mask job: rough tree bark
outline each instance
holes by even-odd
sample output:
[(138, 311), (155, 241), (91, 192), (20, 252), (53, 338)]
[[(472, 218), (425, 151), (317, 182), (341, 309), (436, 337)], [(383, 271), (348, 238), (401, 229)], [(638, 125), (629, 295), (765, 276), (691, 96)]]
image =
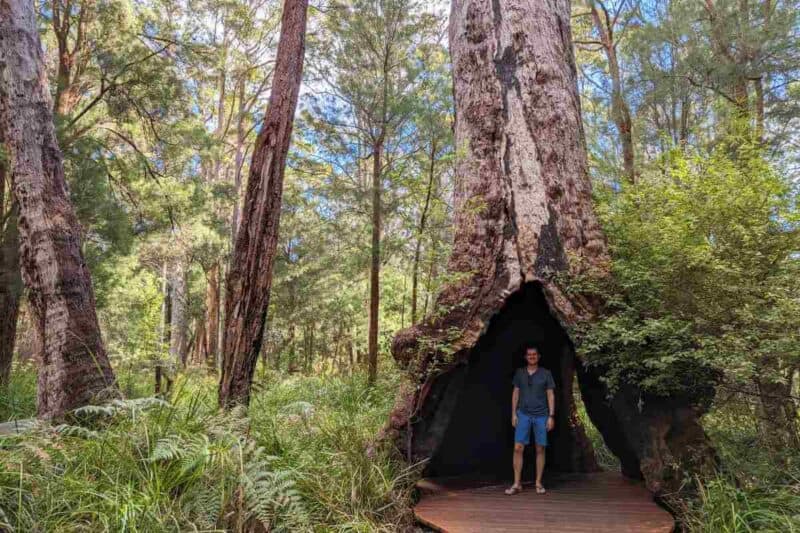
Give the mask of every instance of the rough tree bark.
[(0, 8), (0, 124), (11, 166), (13, 194), (19, 210), (20, 254), (23, 279), (30, 292), (29, 298), (36, 328), (41, 340), (39, 346), (38, 415), (45, 418), (59, 417), (69, 410), (96, 400), (101, 394), (116, 393), (116, 385), (99, 330), (90, 275), (81, 252), (79, 225), (69, 199), (60, 152), (54, 132), (52, 106), (44, 67), (33, 3), (23, 0), (1, 0)]
[[(575, 326), (596, 316), (602, 302), (567, 290), (562, 280), (585, 271), (606, 272), (607, 246), (593, 210), (571, 42), (569, 0), (530, 2), (519, 0), (454, 0), (449, 23), (456, 109), (455, 135), (459, 153), (456, 171), (454, 245), (448, 268), (454, 279), (437, 297), (437, 311), (428, 321), (398, 333), (393, 342), (393, 356), (416, 376), (418, 387), (401, 394), (386, 431), (411, 463), (429, 458), (428, 475), (466, 474), (485, 464), (498, 464), (495, 474), (508, 477), (511, 445), (510, 428), (511, 352), (520, 351), (532, 340), (544, 347), (544, 362), (557, 379), (556, 420), (548, 462), (554, 470), (589, 471), (597, 468), (592, 447), (577, 416), (572, 390), (575, 373), (590, 417), (630, 477), (643, 477), (654, 492), (681, 481), (673, 470), (673, 464), (714, 464), (714, 454), (697, 420), (696, 409), (678, 399), (650, 399), (631, 386), (610, 397), (595, 367), (584, 367), (575, 354), (570, 334)], [(463, 456), (461, 464), (442, 456), (444, 450)], [(473, 429), (458, 435), (458, 425), (463, 422)], [(476, 446), (471, 442), (488, 433), (488, 439)], [(505, 448), (494, 443), (505, 438)], [(474, 450), (474, 458), (463, 451)]]
[(290, 142), (294, 115), (298, 97), (304, 59), (307, 0), (287, 0), (284, 4), (274, 77), (266, 117), (255, 143), (244, 201), (244, 207), (226, 285), (225, 320), (225, 335), (222, 370), (219, 388), (219, 404), (224, 407), (249, 403), (251, 383), (261, 346), (269, 299), (278, 234), (285, 163)]

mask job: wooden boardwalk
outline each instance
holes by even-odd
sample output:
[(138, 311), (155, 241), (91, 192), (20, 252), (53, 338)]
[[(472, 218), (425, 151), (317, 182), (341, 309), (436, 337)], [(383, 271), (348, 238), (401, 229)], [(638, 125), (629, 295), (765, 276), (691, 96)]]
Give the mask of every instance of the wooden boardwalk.
[(550, 533), (614, 532), (671, 533), (674, 528), (674, 521), (671, 515), (655, 503), (651, 494), (640, 484), (623, 478), (619, 473), (602, 472), (590, 474), (562, 476), (549, 482), (547, 495), (537, 495), (532, 484), (525, 485), (522, 493), (512, 496), (504, 495), (503, 490), (508, 486), (451, 479), (423, 480), (418, 484), (422, 494), (421, 500), (414, 508), (415, 517), (422, 523), (438, 531), (449, 533), (474, 533), (546, 531)]

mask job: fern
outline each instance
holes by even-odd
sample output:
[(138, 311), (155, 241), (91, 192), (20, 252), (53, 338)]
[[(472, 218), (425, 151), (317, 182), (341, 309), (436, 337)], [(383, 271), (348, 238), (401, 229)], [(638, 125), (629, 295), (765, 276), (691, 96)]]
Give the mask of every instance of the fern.
[(53, 428), (55, 432), (63, 436), (76, 437), (89, 440), (92, 439), (99, 439), (100, 435), (98, 432), (79, 426), (65, 424), (61, 424)]
[(258, 519), (268, 529), (293, 531), (308, 525), (308, 516), (300, 495), (296, 488), (295, 482), (289, 472), (271, 469), (271, 460), (258, 458), (260, 450), (247, 462), (241, 477), (241, 483), (244, 493), (248, 513), (250, 518)]

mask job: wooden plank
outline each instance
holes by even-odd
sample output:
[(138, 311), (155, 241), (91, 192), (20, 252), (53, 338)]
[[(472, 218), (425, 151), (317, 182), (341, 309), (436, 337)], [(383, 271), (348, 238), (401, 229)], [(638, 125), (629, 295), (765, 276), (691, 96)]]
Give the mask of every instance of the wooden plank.
[(547, 495), (537, 495), (532, 485), (526, 485), (522, 493), (508, 497), (502, 492), (507, 486), (462, 479), (426, 479), (417, 484), (423, 496), (414, 509), (417, 520), (435, 530), (447, 533), (507, 532), (512, 533), (544, 528), (551, 533), (596, 533), (600, 531), (611, 531), (625, 533), (671, 533), (674, 528), (674, 519), (653, 501), (652, 495), (641, 485), (626, 479), (617, 473), (604, 472), (591, 474), (563, 476), (549, 481)]

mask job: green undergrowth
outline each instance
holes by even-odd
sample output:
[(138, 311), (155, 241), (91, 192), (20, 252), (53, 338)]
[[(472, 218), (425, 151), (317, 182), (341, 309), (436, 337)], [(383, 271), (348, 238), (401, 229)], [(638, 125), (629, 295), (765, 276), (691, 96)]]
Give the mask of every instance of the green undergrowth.
[[(168, 401), (145, 397), (80, 410), (80, 423), (55, 427), (43, 425), (31, 433), (0, 439), (0, 531), (28, 532), (73, 531), (405, 531), (412, 528), (410, 512), (412, 488), (420, 468), (408, 468), (374, 440), (393, 405), (399, 376), (387, 373), (370, 389), (362, 376), (344, 377), (267, 374), (258, 378), (248, 416), (238, 411), (221, 415), (216, 408), (216, 380), (199, 373), (179, 378)], [(714, 410), (702, 420), (720, 455), (724, 470), (712, 479), (695, 480), (696, 491), (673, 502), (682, 532), (800, 532), (800, 450), (769, 451), (761, 440), (751, 412), (726, 408)], [(31, 369), (17, 369), (9, 387), (0, 397), (2, 420), (31, 417), (35, 409), (35, 377)], [(617, 469), (618, 464), (579, 405), (581, 416), (604, 469)]]
[[(131, 399), (79, 410), (80, 425), (42, 426), (27, 434), (0, 439), (0, 530), (17, 531), (398, 531), (409, 525), (408, 507), (414, 473), (394, 460), (389, 451), (373, 442), (393, 403), (397, 376), (386, 376), (373, 388), (367, 387), (363, 377), (270, 377), (260, 380), (247, 418), (242, 411), (220, 414), (215, 407), (215, 380), (196, 375), (177, 381), (170, 402), (154, 398)], [(23, 413), (3, 403), (4, 414)]]
[(37, 382), (36, 373), (33, 364), (15, 364), (12, 370), (10, 382), (4, 387), (0, 386), (0, 422), (25, 419), (34, 417), (36, 413), (36, 390)]
[(721, 409), (716, 409), (704, 417), (704, 426), (717, 449), (723, 469), (715, 478), (697, 481), (698, 492), (696, 497), (685, 501), (683, 511), (679, 518), (685, 530), (691, 532), (710, 532), (731, 533), (762, 532), (789, 533), (800, 532), (800, 450), (792, 449), (770, 450), (766, 443), (760, 438), (755, 419), (751, 411), (740, 405), (731, 405)]

